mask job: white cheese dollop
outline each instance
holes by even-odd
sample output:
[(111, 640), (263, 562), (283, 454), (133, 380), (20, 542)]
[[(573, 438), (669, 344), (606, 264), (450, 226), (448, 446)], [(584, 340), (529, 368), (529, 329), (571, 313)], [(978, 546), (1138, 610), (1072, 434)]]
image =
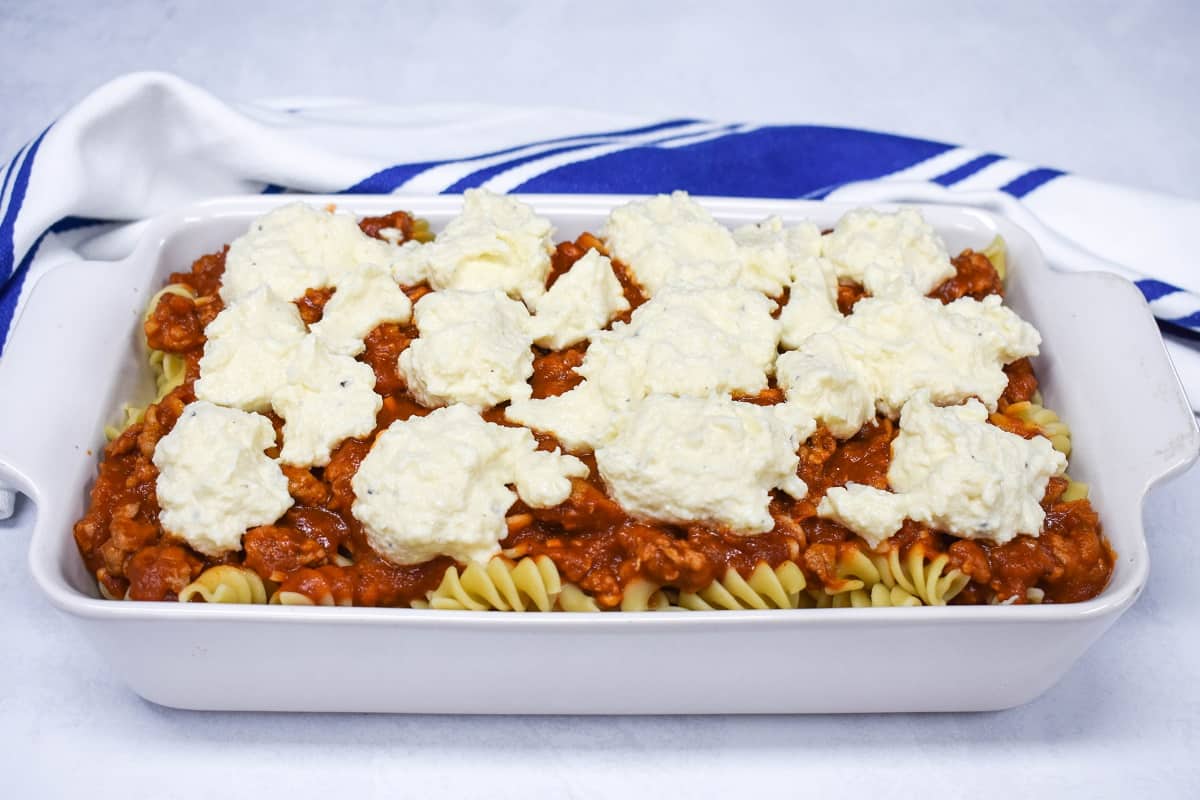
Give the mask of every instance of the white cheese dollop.
[(226, 303), (235, 301), (266, 285), (284, 300), (291, 301), (300, 298), (307, 289), (338, 285), (341, 278), (368, 263), (390, 268), (394, 260), (400, 259), (399, 247), (389, 242), (370, 237), (362, 232), (353, 216), (320, 210), (302, 203), (294, 203), (276, 209), (254, 221), (248, 232), (232, 242), (227, 253), (220, 295)]
[(943, 241), (917, 210), (907, 208), (893, 213), (883, 213), (868, 209), (857, 209), (846, 213), (823, 242), (823, 255), (834, 263), (839, 277), (861, 283), (872, 296), (886, 296), (901, 286), (910, 286), (921, 294), (926, 294), (955, 273)]
[(364, 338), (378, 325), (385, 322), (405, 323), (411, 318), (412, 306), (406, 295), (386, 268), (372, 264), (365, 264), (356, 271), (339, 280), (336, 291), (324, 306), (321, 319), (311, 326), (311, 332), (317, 336), (330, 351), (354, 356), (365, 350)]
[(698, 396), (739, 392), (753, 395), (767, 387), (767, 377), (773, 373), (779, 335), (779, 322), (771, 316), (776, 303), (758, 292), (734, 287), (721, 288), (665, 290), (635, 311), (628, 324), (620, 324), (592, 336), (588, 351), (578, 373), (591, 380), (618, 387), (624, 396), (626, 387), (634, 387), (633, 393), (641, 397), (651, 393)]
[(540, 346), (555, 350), (563, 349), (586, 339), (588, 335), (606, 326), (613, 317), (630, 308), (609, 259), (592, 248), (556, 280), (549, 290), (531, 304), (535, 313), (532, 323), (534, 342)]
[(1008, 382), (1002, 367), (1019, 358), (1036, 355), (1041, 341), (1036, 330), (1003, 305), (997, 295), (979, 301), (966, 297), (946, 305), (908, 289), (892, 297), (867, 297), (857, 303), (853, 313), (829, 332), (808, 338), (799, 349), (780, 355), (777, 364), (779, 384), (789, 399), (815, 409), (813, 396), (836, 385), (848, 394), (843, 401), (824, 401), (825, 411), (842, 424), (844, 435), (852, 435), (850, 424), (857, 416), (863, 391), (871, 396), (879, 413), (893, 417), (919, 391), (926, 390), (938, 405), (958, 404), (968, 397), (977, 397), (992, 411)]
[(837, 306), (837, 279), (832, 263), (822, 257), (810, 257), (795, 263), (787, 301), (779, 316), (781, 328), (780, 342), (783, 347), (794, 348), (801, 346), (809, 336), (835, 329), (844, 319)]
[(875, 417), (875, 391), (862, 369), (850, 361), (836, 339), (831, 334), (818, 334), (807, 339), (803, 350), (784, 353), (777, 361), (777, 380), (789, 402), (807, 410), (827, 427), (834, 436), (845, 439), (854, 435), (868, 421)]
[(808, 489), (796, 473), (798, 465), (797, 448), (813, 431), (812, 419), (793, 414), (787, 406), (764, 407), (715, 397), (696, 398), (653, 395), (640, 403), (619, 421), (614, 439), (596, 450), (597, 466), (615, 500), (630, 514), (673, 523), (702, 522), (748, 534), (770, 530), (775, 525), (768, 509), (771, 490), (777, 488), (796, 498), (804, 497)]
[(960, 406), (940, 407), (933, 405), (925, 392), (906, 403), (900, 419), (900, 431), (892, 445), (892, 461), (887, 474), (892, 493), (856, 484), (830, 489), (817, 508), (820, 516), (836, 520), (860, 535), (875, 547), (898, 531), (905, 517), (959, 537), (1006, 543), (1020, 534), (1039, 535), (1044, 518), (1041, 502), (1050, 477), (1066, 468), (1066, 459), (1046, 438), (1038, 436), (1028, 440), (987, 423), (988, 410), (975, 399)]
[[(613, 210), (602, 232), (612, 256), (625, 264), (647, 297), (652, 297), (668, 287), (701, 288), (738, 286), (776, 297), (795, 280), (807, 281), (810, 271), (809, 263), (822, 254), (822, 238), (819, 228), (809, 221), (788, 226), (777, 216), (758, 223), (747, 224), (730, 231), (685, 192), (676, 192), (630, 203)], [(830, 274), (836, 290), (836, 277)]]
[(506, 513), (518, 496), (532, 507), (549, 507), (565, 501), (571, 491), (570, 477), (585, 478), (589, 469), (575, 457), (539, 450), (530, 431), (488, 423), (464, 405), (454, 405), (423, 416), (395, 422), (377, 437), (351, 482), (355, 495), (352, 512), (363, 525), (372, 548), (397, 565), (419, 563), (444, 554), (461, 561), (486, 561), (499, 551), (499, 542), (507, 536)]
[(779, 322), (770, 316), (775, 303), (760, 293), (735, 287), (696, 289), (672, 288), (663, 291), (634, 311), (629, 324), (615, 323), (611, 330), (594, 333), (578, 373), (586, 379), (581, 385), (558, 397), (514, 402), (505, 413), (509, 420), (554, 433), (570, 449), (594, 447), (612, 432), (612, 421), (637, 401), (653, 393), (698, 397), (736, 393), (755, 394), (768, 387), (768, 375), (773, 372), (779, 333)]
[(812, 222), (803, 222), (793, 226), (785, 226), (779, 217), (771, 217), (762, 222), (740, 226), (733, 231), (734, 240), (738, 247), (741, 264), (737, 285), (777, 297), (793, 279), (798, 266), (820, 256), (822, 243), (820, 229)]
[(251, 411), (269, 410), (272, 395), (286, 384), (286, 368), (294, 350), (307, 334), (295, 305), (280, 298), (270, 289), (264, 286), (222, 310), (205, 329), (206, 342), (199, 366), (199, 376), (193, 388), (198, 399)]
[(567, 450), (577, 452), (588, 451), (611, 436), (618, 408), (629, 408), (636, 400), (630, 396), (624, 405), (610, 400), (601, 390), (598, 383), (586, 381), (564, 394), (545, 398), (514, 401), (505, 411), (506, 420), (541, 431), (552, 433)]
[(525, 306), (499, 291), (468, 291), (446, 290), (427, 294), (416, 303), (414, 317), (421, 336), (400, 355), (399, 367), (413, 396), (423, 405), (430, 408), (459, 402), (481, 410), (508, 400), (529, 398), (531, 389), (527, 382), (533, 371), (531, 320)]
[(214, 557), (241, 549), (241, 537), (248, 528), (274, 523), (293, 504), (286, 479), (276, 461), (266, 456), (263, 451), (275, 445), (275, 432), (269, 420), (260, 415), (198, 401), (187, 405), (172, 430), (157, 443), (152, 460), (159, 473), (156, 482), (157, 501), (161, 509), (160, 521), (166, 531), (186, 541), (196, 551)]
[(739, 249), (730, 230), (716, 221), (707, 211), (681, 190), (669, 195), (662, 195), (620, 206), (613, 210), (604, 226), (603, 235), (611, 255), (628, 266), (635, 280), (647, 295), (652, 297), (667, 286), (704, 287), (732, 286), (741, 270)]
[(554, 229), (548, 220), (535, 214), (531, 207), (513, 198), (477, 189), (469, 189), (464, 194), (463, 212), (450, 222), (434, 241), (420, 248), (419, 253), (424, 258), (430, 284), (435, 289), (451, 289), (476, 291), (499, 290), (514, 298), (530, 302), (545, 293), (545, 283), (550, 271)]
[(413, 239), (400, 245), (390, 265), (391, 272), (395, 281), (402, 286), (411, 287), (429, 280), (429, 252), (425, 243)]
[(316, 336), (309, 335), (296, 349), (287, 367), (286, 384), (272, 395), (272, 407), (285, 421), (280, 462), (300, 466), (327, 466), (333, 448), (346, 438), (367, 436), (375, 427), (377, 414), (382, 406), (382, 397), (374, 392), (375, 375), (371, 367), (347, 355), (330, 353)]

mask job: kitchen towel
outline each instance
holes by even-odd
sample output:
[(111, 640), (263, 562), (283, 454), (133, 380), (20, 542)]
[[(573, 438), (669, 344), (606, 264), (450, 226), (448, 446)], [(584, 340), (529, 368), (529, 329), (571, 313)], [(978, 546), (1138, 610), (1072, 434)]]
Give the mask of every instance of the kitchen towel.
[[(1167, 343), (1195, 408), (1200, 409), (1200, 351), (1192, 349), (1189, 336), (1200, 341), (1200, 270), (1191, 269), (1190, 233), (1200, 227), (1200, 202), (1105, 183), (967, 147), (873, 131), (810, 125), (766, 125), (686, 119), (651, 119), (557, 108), (516, 108), (469, 105), (386, 106), (362, 101), (301, 99), (230, 105), (174, 75), (135, 72), (98, 88), (33, 139), (4, 167), (0, 181), (0, 354), (33, 283), (55, 265), (80, 258), (116, 259), (134, 246), (140, 221), (171, 208), (216, 195), (292, 192), (430, 194), (484, 187), (500, 192), (652, 193), (683, 189), (697, 195), (830, 199), (858, 202), (920, 201), (972, 204), (1010, 216), (1034, 235), (1054, 266), (1066, 269), (1109, 269), (1135, 281), (1170, 336)], [(11, 511), (12, 495), (0, 490), (0, 517)]]

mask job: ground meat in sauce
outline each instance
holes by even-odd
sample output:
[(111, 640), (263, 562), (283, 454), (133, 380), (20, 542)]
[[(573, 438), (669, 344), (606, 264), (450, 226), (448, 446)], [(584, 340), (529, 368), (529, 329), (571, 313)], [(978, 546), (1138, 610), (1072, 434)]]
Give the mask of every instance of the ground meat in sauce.
[(225, 266), (225, 260), (229, 249), (226, 245), (220, 252), (201, 256), (193, 264), (190, 271), (173, 273), (168, 277), (167, 284), (177, 283), (187, 285), (199, 297), (214, 297), (218, 295)]
[(1038, 389), (1038, 381), (1034, 373), (1030, 359), (1022, 358), (1006, 366), (1003, 370), (1008, 378), (1008, 383), (1001, 397), (1001, 401), (1006, 404), (1032, 400)]
[(153, 349), (174, 353), (182, 353), (202, 346), (205, 342), (204, 325), (195, 301), (191, 298), (179, 294), (167, 293), (162, 295), (143, 326), (148, 346)]
[(776, 405), (786, 401), (786, 397), (783, 390), (774, 385), (774, 378), (772, 377), (770, 384), (767, 388), (754, 395), (747, 395), (735, 394), (733, 399), (740, 401), (762, 406)]
[(311, 326), (320, 321), (323, 315), (323, 308), (335, 293), (335, 289), (331, 287), (308, 289), (302, 297), (298, 298), (295, 302), (302, 320), (307, 325)]
[(839, 311), (844, 315), (849, 315), (852, 311), (855, 304), (867, 294), (865, 290), (859, 283), (846, 282), (842, 282), (838, 284), (837, 293), (837, 303)]
[(130, 557), (126, 569), (126, 573), (130, 585), (128, 597), (132, 600), (154, 600), (175, 599), (185, 586), (198, 576), (203, 567), (201, 559), (183, 546), (167, 544), (149, 546), (139, 550)]
[(414, 218), (408, 213), (404, 211), (395, 211), (386, 215), (374, 217), (364, 217), (359, 224), (360, 229), (368, 236), (379, 239), (386, 239), (381, 233), (385, 230), (396, 230), (400, 232), (399, 241), (407, 241), (414, 238)]
[(395, 323), (383, 323), (372, 330), (365, 339), (365, 351), (359, 356), (359, 360), (371, 366), (376, 376), (375, 391), (385, 397), (404, 391), (405, 381), (399, 370), (399, 356), (418, 335), (418, 331), (412, 326)]
[(968, 249), (951, 260), (957, 273), (938, 287), (929, 295), (947, 303), (965, 296), (980, 300), (989, 295), (1003, 295), (1003, 284), (998, 273), (985, 254)]
[(533, 374), (530, 381), (532, 389), (532, 398), (539, 399), (560, 395), (573, 388), (583, 381), (583, 377), (576, 373), (576, 369), (582, 364), (586, 350), (585, 345), (578, 345), (561, 351), (536, 351), (533, 364)]
[[(152, 451), (190, 401), (203, 345), (203, 328), (222, 308), (218, 294), (226, 250), (197, 259), (189, 272), (174, 273), (169, 280), (190, 287), (197, 299), (165, 294), (147, 320), (147, 336), (154, 347), (183, 355), (187, 366), (186, 380), (106, 448), (87, 513), (74, 527), (74, 536), (86, 563), (110, 596), (144, 600), (171, 600), (206, 567), (218, 563), (241, 563), (287, 590), (327, 604), (407, 605), (436, 587), (452, 561), (443, 557), (421, 565), (399, 567), (376, 555), (350, 511), (354, 499), (351, 481), (375, 436), (343, 441), (323, 469), (283, 468), (296, 505), (274, 524), (246, 532), (243, 552), (208, 559), (169, 537), (159, 525)], [(789, 559), (800, 565), (813, 585), (838, 586), (837, 563), (848, 550), (866, 547), (850, 530), (816, 516), (816, 505), (829, 487), (854, 482), (885, 488), (895, 423), (882, 417), (843, 443), (821, 428), (801, 447), (798, 474), (810, 485), (809, 496), (799, 501), (775, 492), (769, 505), (776, 527), (760, 536), (741, 536), (699, 525), (675, 526), (630, 519), (606, 494), (591, 455), (582, 456), (593, 472), (587, 480), (574, 480), (569, 500), (552, 509), (531, 509), (518, 502), (510, 512), (510, 534), (502, 544), (514, 554), (547, 554), (566, 578), (595, 596), (602, 608), (618, 607), (625, 587), (638, 578), (694, 592), (733, 569), (744, 575), (762, 561), (775, 566)], [(961, 569), (972, 581), (954, 602), (975, 603), (1013, 598), (1022, 603), (1031, 587), (1041, 588), (1050, 602), (1070, 602), (1094, 597), (1107, 584), (1114, 558), (1088, 500), (1060, 501), (1066, 482), (1055, 478), (1046, 492), (1046, 521), (1040, 538), (1021, 536), (1004, 545), (956, 539), (909, 520), (891, 542), (904, 551), (919, 545), (929, 553), (947, 552), (951, 568)], [(397, 368), (398, 357), (418, 333), (412, 326), (384, 323), (368, 334), (361, 360), (372, 367), (383, 402), (376, 433), (396, 420), (430, 412), (408, 396)], [(559, 352), (537, 351), (534, 363), (533, 397), (551, 397), (577, 386), (586, 344)], [(931, 293), (941, 301), (1000, 292), (999, 279), (983, 255), (967, 251), (954, 260), (957, 274)], [(1038, 386), (1031, 364), (1025, 358), (1006, 367), (1009, 382), (1000, 407), (1032, 398)], [(605, 249), (594, 236), (586, 234), (556, 247), (548, 286), (590, 248)], [(400, 212), (362, 220), (362, 231), (377, 238), (388, 227), (412, 236), (413, 218)], [(296, 301), (305, 323), (317, 322), (331, 290), (312, 290)], [(613, 267), (633, 308), (646, 300), (622, 263)], [(847, 314), (864, 293), (858, 285), (839, 286), (838, 307)], [(783, 400), (782, 391), (773, 386), (742, 401), (770, 405)], [(404, 288), (414, 302), (430, 289), (425, 285)], [(543, 450), (558, 446), (551, 435), (536, 435)], [(504, 423), (502, 409), (491, 409), (484, 418)]]

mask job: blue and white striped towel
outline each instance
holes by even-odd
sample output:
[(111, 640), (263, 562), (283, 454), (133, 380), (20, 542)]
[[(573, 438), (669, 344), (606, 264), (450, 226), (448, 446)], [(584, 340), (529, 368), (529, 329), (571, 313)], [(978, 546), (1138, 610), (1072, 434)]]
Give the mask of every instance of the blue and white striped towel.
[[(140, 72), (114, 80), (93, 92), (19, 151), (0, 176), (0, 352), (32, 284), (53, 265), (80, 258), (115, 259), (133, 246), (140, 221), (170, 208), (215, 195), (290, 191), (330, 193), (453, 193), (482, 185), (497, 191), (592, 193), (653, 193), (682, 188), (700, 195), (827, 198), (863, 202), (913, 200), (981, 205), (1010, 216), (1033, 233), (1055, 266), (1068, 269), (1108, 269), (1136, 280), (1165, 329), (1182, 335), (1168, 341), (1177, 366), (1200, 411), (1200, 354), (1183, 340), (1200, 337), (1200, 270), (1192, 269), (1190, 234), (1200, 227), (1200, 203), (1103, 183), (964, 147), (870, 131), (803, 125), (761, 125), (681, 119), (659, 120), (555, 109), (520, 109), (454, 105), (403, 108), (348, 101), (305, 100), (232, 106), (171, 75)], [(0, 518), (13, 498), (0, 490)]]

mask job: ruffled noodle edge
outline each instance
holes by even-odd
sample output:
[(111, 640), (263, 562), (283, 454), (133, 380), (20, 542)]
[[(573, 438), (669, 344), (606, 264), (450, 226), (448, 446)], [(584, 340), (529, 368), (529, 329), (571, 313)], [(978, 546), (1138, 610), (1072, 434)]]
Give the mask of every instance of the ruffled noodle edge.
[[(131, 426), (141, 421), (148, 405), (160, 402), (169, 393), (184, 383), (186, 376), (186, 361), (177, 354), (150, 348), (147, 358), (155, 384), (156, 393), (150, 404), (145, 405), (126, 404), (123, 408), (120, 424), (105, 426), (104, 432), (108, 442), (116, 439)], [(154, 294), (148, 302), (143, 315), (143, 323), (149, 319), (162, 297), (169, 294), (184, 296), (194, 301), (198, 298), (187, 285), (175, 283), (168, 285)]]
[(1050, 441), (1054, 448), (1069, 458), (1072, 447), (1072, 437), (1070, 428), (1057, 413), (1043, 405), (1040, 393), (1036, 393), (1031, 400), (1007, 404), (998, 414), (1021, 423), (1026, 426), (1034, 429), (1042, 436)]

